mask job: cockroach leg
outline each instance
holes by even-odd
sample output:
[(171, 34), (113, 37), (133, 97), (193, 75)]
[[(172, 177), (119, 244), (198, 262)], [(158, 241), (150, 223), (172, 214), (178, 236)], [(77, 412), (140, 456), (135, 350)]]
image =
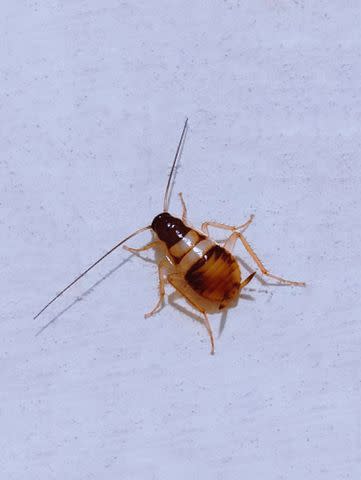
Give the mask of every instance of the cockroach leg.
[(240, 230), (245, 231), (252, 222), (254, 218), (254, 214), (251, 214), (248, 220), (243, 224), (237, 227), (236, 228), (235, 226), (236, 230)]
[(213, 333), (209, 322), (207, 313), (204, 310), (202, 313), (204, 317), (204, 323), (209, 335), (211, 344), (211, 355), (214, 355), (214, 342)]
[(178, 195), (179, 195), (182, 206), (182, 219), (183, 223), (187, 224), (188, 223), (187, 216), (187, 210), (185, 202), (183, 196), (182, 192), (179, 192)]
[(132, 253), (136, 253), (148, 250), (149, 249), (154, 248), (160, 245), (161, 242), (159, 241), (153, 241), (149, 243), (142, 247), (138, 248), (129, 247), (126, 245), (123, 246), (124, 249)]
[[(187, 301), (198, 311), (203, 315), (204, 319), (204, 324), (206, 328), (209, 335), (211, 346), (211, 354), (213, 355), (215, 351), (214, 341), (214, 337), (208, 318), (206, 311), (202, 308), (196, 304), (194, 300), (190, 298), (188, 294), (184, 290), (181, 286), (182, 280), (177, 273), (168, 275), (168, 281)], [(178, 282), (176, 281), (178, 277)]]
[(201, 228), (202, 231), (208, 236), (209, 236), (209, 232), (208, 227), (212, 227), (231, 231), (245, 230), (252, 222), (255, 215), (251, 215), (249, 219), (243, 224), (239, 226), (232, 226), (222, 223), (217, 222), (209, 221), (202, 223)]
[(265, 267), (252, 248), (244, 236), (239, 232), (233, 232), (226, 242), (224, 246), (228, 250), (232, 251), (235, 243), (238, 239), (241, 241), (244, 247), (251, 257), (255, 262), (261, 271), (262, 274), (269, 277), (274, 279), (284, 284), (296, 286), (306, 286), (305, 282), (300, 282), (287, 280), (281, 277), (275, 275), (269, 272)]
[(233, 252), (235, 244), (238, 238), (240, 237), (236, 234), (240, 232), (235, 232), (230, 235), (230, 236), (225, 242), (223, 246), (224, 246), (225, 250), (226, 248), (229, 252)]
[(159, 311), (162, 307), (164, 302), (165, 290), (165, 283), (167, 282), (168, 270), (168, 262), (164, 260), (163, 260), (158, 264), (159, 286), (159, 299), (156, 305), (150, 312), (145, 314), (144, 317), (147, 318), (151, 317), (153, 315)]

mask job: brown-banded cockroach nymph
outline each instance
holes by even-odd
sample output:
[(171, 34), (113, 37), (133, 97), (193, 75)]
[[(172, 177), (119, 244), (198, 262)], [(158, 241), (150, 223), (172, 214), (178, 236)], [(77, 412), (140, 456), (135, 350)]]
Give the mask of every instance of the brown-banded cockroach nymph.
[[(240, 267), (232, 252), (236, 241), (240, 240), (245, 249), (263, 274), (274, 279), (283, 284), (305, 287), (305, 283), (286, 280), (269, 272), (255, 253), (242, 233), (251, 224), (253, 216), (246, 222), (239, 226), (232, 226), (211, 221), (204, 222), (199, 230), (190, 225), (187, 218), (187, 211), (182, 194), (179, 194), (183, 210), (181, 219), (173, 216), (168, 212), (171, 187), (176, 165), (180, 157), (188, 126), (188, 119), (186, 119), (172, 165), (164, 195), (163, 211), (155, 217), (150, 225), (139, 229), (118, 243), (76, 278), (52, 299), (34, 318), (36, 318), (66, 291), (107, 256), (134, 236), (147, 230), (152, 230), (154, 234), (154, 240), (141, 248), (132, 248), (124, 246), (131, 253), (140, 252), (153, 248), (159, 249), (160, 259), (158, 263), (159, 285), (159, 299), (155, 307), (144, 317), (150, 317), (162, 308), (165, 294), (165, 284), (169, 282), (203, 317), (205, 326), (209, 335), (211, 346), (211, 353), (214, 354), (214, 338), (207, 314), (221, 311), (235, 305), (243, 288), (252, 280), (256, 272), (252, 273), (242, 281)], [(210, 238), (208, 230), (209, 226), (232, 232), (227, 240), (221, 245)]]

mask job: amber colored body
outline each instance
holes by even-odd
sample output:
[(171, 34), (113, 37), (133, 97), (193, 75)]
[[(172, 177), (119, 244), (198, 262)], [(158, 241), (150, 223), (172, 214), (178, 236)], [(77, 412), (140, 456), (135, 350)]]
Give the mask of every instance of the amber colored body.
[[(263, 274), (285, 284), (303, 286), (304, 282), (293, 282), (272, 274), (266, 269), (245, 238), (243, 232), (252, 222), (253, 216), (246, 222), (239, 226), (230, 226), (222, 223), (212, 222), (204, 222), (201, 227), (201, 231), (189, 226), (187, 219), (187, 211), (181, 192), (180, 197), (183, 209), (182, 220), (169, 214), (167, 210), (156, 216), (150, 226), (158, 238), (141, 248), (123, 247), (132, 252), (140, 252), (155, 247), (161, 248), (162, 252), (161, 259), (158, 264), (159, 278), (159, 299), (154, 309), (144, 316), (150, 317), (162, 308), (165, 292), (165, 284), (169, 283), (195, 308), (202, 313), (211, 343), (211, 353), (214, 353), (214, 340), (207, 313), (214, 313), (235, 305), (239, 298), (241, 290), (252, 280), (256, 272), (251, 273), (246, 279), (242, 281), (240, 268), (235, 258), (231, 253), (237, 240), (240, 240), (246, 250), (258, 266)], [(224, 244), (220, 245), (210, 238), (208, 230), (210, 226), (232, 232)]]
[(228, 307), (236, 302), (239, 296), (241, 281), (240, 269), (236, 260), (231, 253), (204, 234), (188, 226), (181, 220), (166, 213), (162, 213), (155, 218), (152, 224), (152, 228), (166, 249), (168, 262), (167, 269), (168, 279), (191, 303), (203, 308), (208, 312), (215, 312)]

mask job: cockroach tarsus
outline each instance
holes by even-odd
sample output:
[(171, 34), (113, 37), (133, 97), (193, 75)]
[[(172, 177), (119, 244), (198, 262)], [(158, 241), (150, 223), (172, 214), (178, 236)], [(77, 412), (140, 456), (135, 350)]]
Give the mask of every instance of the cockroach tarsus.
[[(158, 264), (159, 288), (159, 298), (155, 306), (150, 312), (145, 314), (146, 318), (152, 316), (160, 310), (164, 303), (166, 282), (171, 285), (201, 314), (210, 339), (212, 355), (214, 351), (214, 338), (207, 314), (223, 311), (235, 305), (243, 288), (252, 280), (257, 272), (253, 272), (242, 281), (240, 267), (232, 252), (237, 240), (240, 240), (245, 249), (263, 274), (283, 284), (298, 286), (305, 286), (304, 282), (290, 281), (269, 272), (265, 267), (246, 239), (243, 234), (253, 220), (253, 215), (242, 225), (236, 226), (210, 221), (204, 222), (199, 230), (190, 225), (187, 216), (187, 210), (182, 193), (179, 193), (182, 209), (182, 215), (181, 219), (168, 213), (170, 196), (176, 166), (181, 154), (184, 143), (188, 125), (188, 119), (186, 119), (169, 175), (164, 196), (163, 211), (153, 218), (152, 224), (137, 230), (119, 242), (77, 277), (61, 291), (38, 312), (34, 319), (47, 309), (50, 305), (106, 257), (122, 245), (130, 252), (135, 253), (142, 252), (152, 248), (158, 248), (161, 254)], [(124, 245), (129, 239), (146, 230), (152, 230), (155, 237), (151, 242), (140, 248), (132, 248)], [(231, 232), (230, 236), (222, 245), (211, 239), (208, 230), (210, 226)]]

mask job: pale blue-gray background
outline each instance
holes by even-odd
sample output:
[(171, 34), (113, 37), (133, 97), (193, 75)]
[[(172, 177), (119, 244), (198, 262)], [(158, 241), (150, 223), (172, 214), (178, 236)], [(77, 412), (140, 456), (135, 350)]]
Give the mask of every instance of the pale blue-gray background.
[[(361, 479), (360, 360), (360, 281), (361, 5), (359, 1), (95, 1), (2, 1), (0, 24), (0, 211), (0, 329), (0, 479), (12, 480), (93, 479), (168, 479), (249, 480)], [(255, 281), (247, 293), (253, 297), (230, 311), (214, 357), (209, 356), (209, 341), (203, 326), (169, 305), (151, 320), (142, 318), (157, 300), (156, 267), (131, 256), (120, 249), (35, 322), (31, 317), (59, 289), (125, 235), (146, 224), (160, 211), (166, 178), (186, 114), (191, 122), (174, 192), (183, 190), (193, 224), (209, 219), (239, 224), (255, 212), (255, 219), (246, 236), (272, 272), (309, 283), (307, 289), (264, 286)], [(37, 337), (38, 330), (66, 308), (64, 313)], [(172, 211), (180, 212), (178, 198), (172, 195)], [(149, 237), (145, 234), (130, 243), (139, 246)], [(218, 335), (220, 316), (210, 319)], [(247, 259), (239, 245), (235, 251)]]

